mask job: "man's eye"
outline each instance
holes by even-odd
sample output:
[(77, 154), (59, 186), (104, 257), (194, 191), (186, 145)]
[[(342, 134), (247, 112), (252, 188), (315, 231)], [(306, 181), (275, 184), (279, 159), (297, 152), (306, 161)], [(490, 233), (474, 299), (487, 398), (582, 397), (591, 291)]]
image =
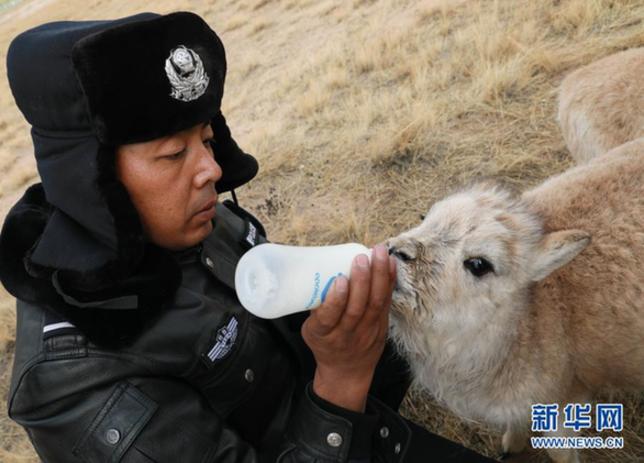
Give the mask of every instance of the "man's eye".
[(164, 159), (172, 160), (176, 160), (180, 158), (184, 155), (186, 150), (185, 149), (170, 155), (163, 156)]
[(203, 141), (204, 145), (206, 145), (206, 147), (211, 147), (211, 143), (214, 142), (214, 137), (211, 137)]

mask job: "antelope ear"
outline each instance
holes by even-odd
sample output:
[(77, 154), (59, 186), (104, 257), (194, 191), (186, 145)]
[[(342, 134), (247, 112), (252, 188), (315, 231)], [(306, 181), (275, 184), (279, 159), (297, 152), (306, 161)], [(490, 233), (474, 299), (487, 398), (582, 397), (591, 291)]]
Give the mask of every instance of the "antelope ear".
[(547, 234), (542, 238), (534, 267), (533, 281), (538, 281), (544, 278), (557, 269), (568, 263), (582, 251), (591, 242), (591, 237), (589, 233), (581, 230), (564, 230)]

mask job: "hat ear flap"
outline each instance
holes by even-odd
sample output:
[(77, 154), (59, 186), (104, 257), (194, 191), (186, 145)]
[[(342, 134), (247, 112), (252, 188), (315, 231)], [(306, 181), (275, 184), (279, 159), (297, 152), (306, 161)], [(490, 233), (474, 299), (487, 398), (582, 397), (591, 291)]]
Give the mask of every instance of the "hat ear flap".
[(215, 140), (218, 143), (224, 143), (228, 142), (231, 138), (231, 133), (229, 128), (223, 115), (220, 110), (211, 120), (211, 128), (212, 128)]
[(142, 224), (138, 213), (126, 188), (119, 179), (116, 170), (116, 147), (100, 143), (97, 155), (97, 169), (98, 173), (96, 183), (97, 189), (103, 197), (109, 211), (113, 218), (116, 232), (118, 257), (117, 263), (119, 268), (115, 269), (117, 275), (122, 276), (133, 270), (140, 262), (144, 249), (145, 243)]
[(220, 166), (223, 173), (221, 178), (216, 184), (216, 191), (220, 193), (232, 190), (246, 183), (255, 177), (258, 171), (258, 164), (256, 159), (251, 155), (245, 152), (240, 148), (232, 137), (223, 115), (220, 111), (211, 121), (211, 125), (214, 135), (214, 140), (211, 144), (215, 155), (215, 159)]

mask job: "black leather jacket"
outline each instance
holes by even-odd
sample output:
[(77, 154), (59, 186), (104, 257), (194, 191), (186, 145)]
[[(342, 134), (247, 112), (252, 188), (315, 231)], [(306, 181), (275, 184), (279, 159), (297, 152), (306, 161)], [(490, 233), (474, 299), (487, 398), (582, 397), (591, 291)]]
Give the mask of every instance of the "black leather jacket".
[[(241, 308), (233, 288), (233, 274), (238, 259), (248, 248), (249, 221), (218, 204), (214, 230), (200, 246), (176, 254), (182, 271), (182, 282), (171, 307), (128, 347), (109, 349), (96, 346), (72, 325), (35, 305), (17, 300), (18, 317), (16, 354), (9, 399), (9, 416), (25, 427), (41, 459), (46, 462), (284, 462), (349, 462), (352, 437), (360, 431), (350, 414), (323, 406), (310, 390), (314, 361), (299, 332), (306, 313), (267, 322), (257, 318)], [(370, 454), (360, 461), (395, 462), (403, 460), (411, 436), (407, 423), (385, 403), (397, 408), (406, 388), (405, 379), (392, 373), (391, 365), (395, 364), (388, 349), (376, 373), (367, 409), (375, 424)]]

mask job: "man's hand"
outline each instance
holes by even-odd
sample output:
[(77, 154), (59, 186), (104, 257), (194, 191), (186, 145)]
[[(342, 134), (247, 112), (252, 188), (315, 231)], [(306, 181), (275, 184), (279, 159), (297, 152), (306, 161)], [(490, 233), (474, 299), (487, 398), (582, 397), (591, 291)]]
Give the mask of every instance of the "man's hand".
[(388, 318), (392, 294), (396, 279), (396, 264), (384, 245), (376, 245), (372, 251), (371, 268), (366, 254), (359, 255), (353, 260), (350, 281), (343, 277), (337, 277), (323, 304), (313, 311), (302, 327), (303, 339), (312, 351), (317, 364), (313, 386), (314, 392), (320, 397), (336, 405), (355, 411), (363, 412), (376, 365), (384, 349), (388, 327)]

